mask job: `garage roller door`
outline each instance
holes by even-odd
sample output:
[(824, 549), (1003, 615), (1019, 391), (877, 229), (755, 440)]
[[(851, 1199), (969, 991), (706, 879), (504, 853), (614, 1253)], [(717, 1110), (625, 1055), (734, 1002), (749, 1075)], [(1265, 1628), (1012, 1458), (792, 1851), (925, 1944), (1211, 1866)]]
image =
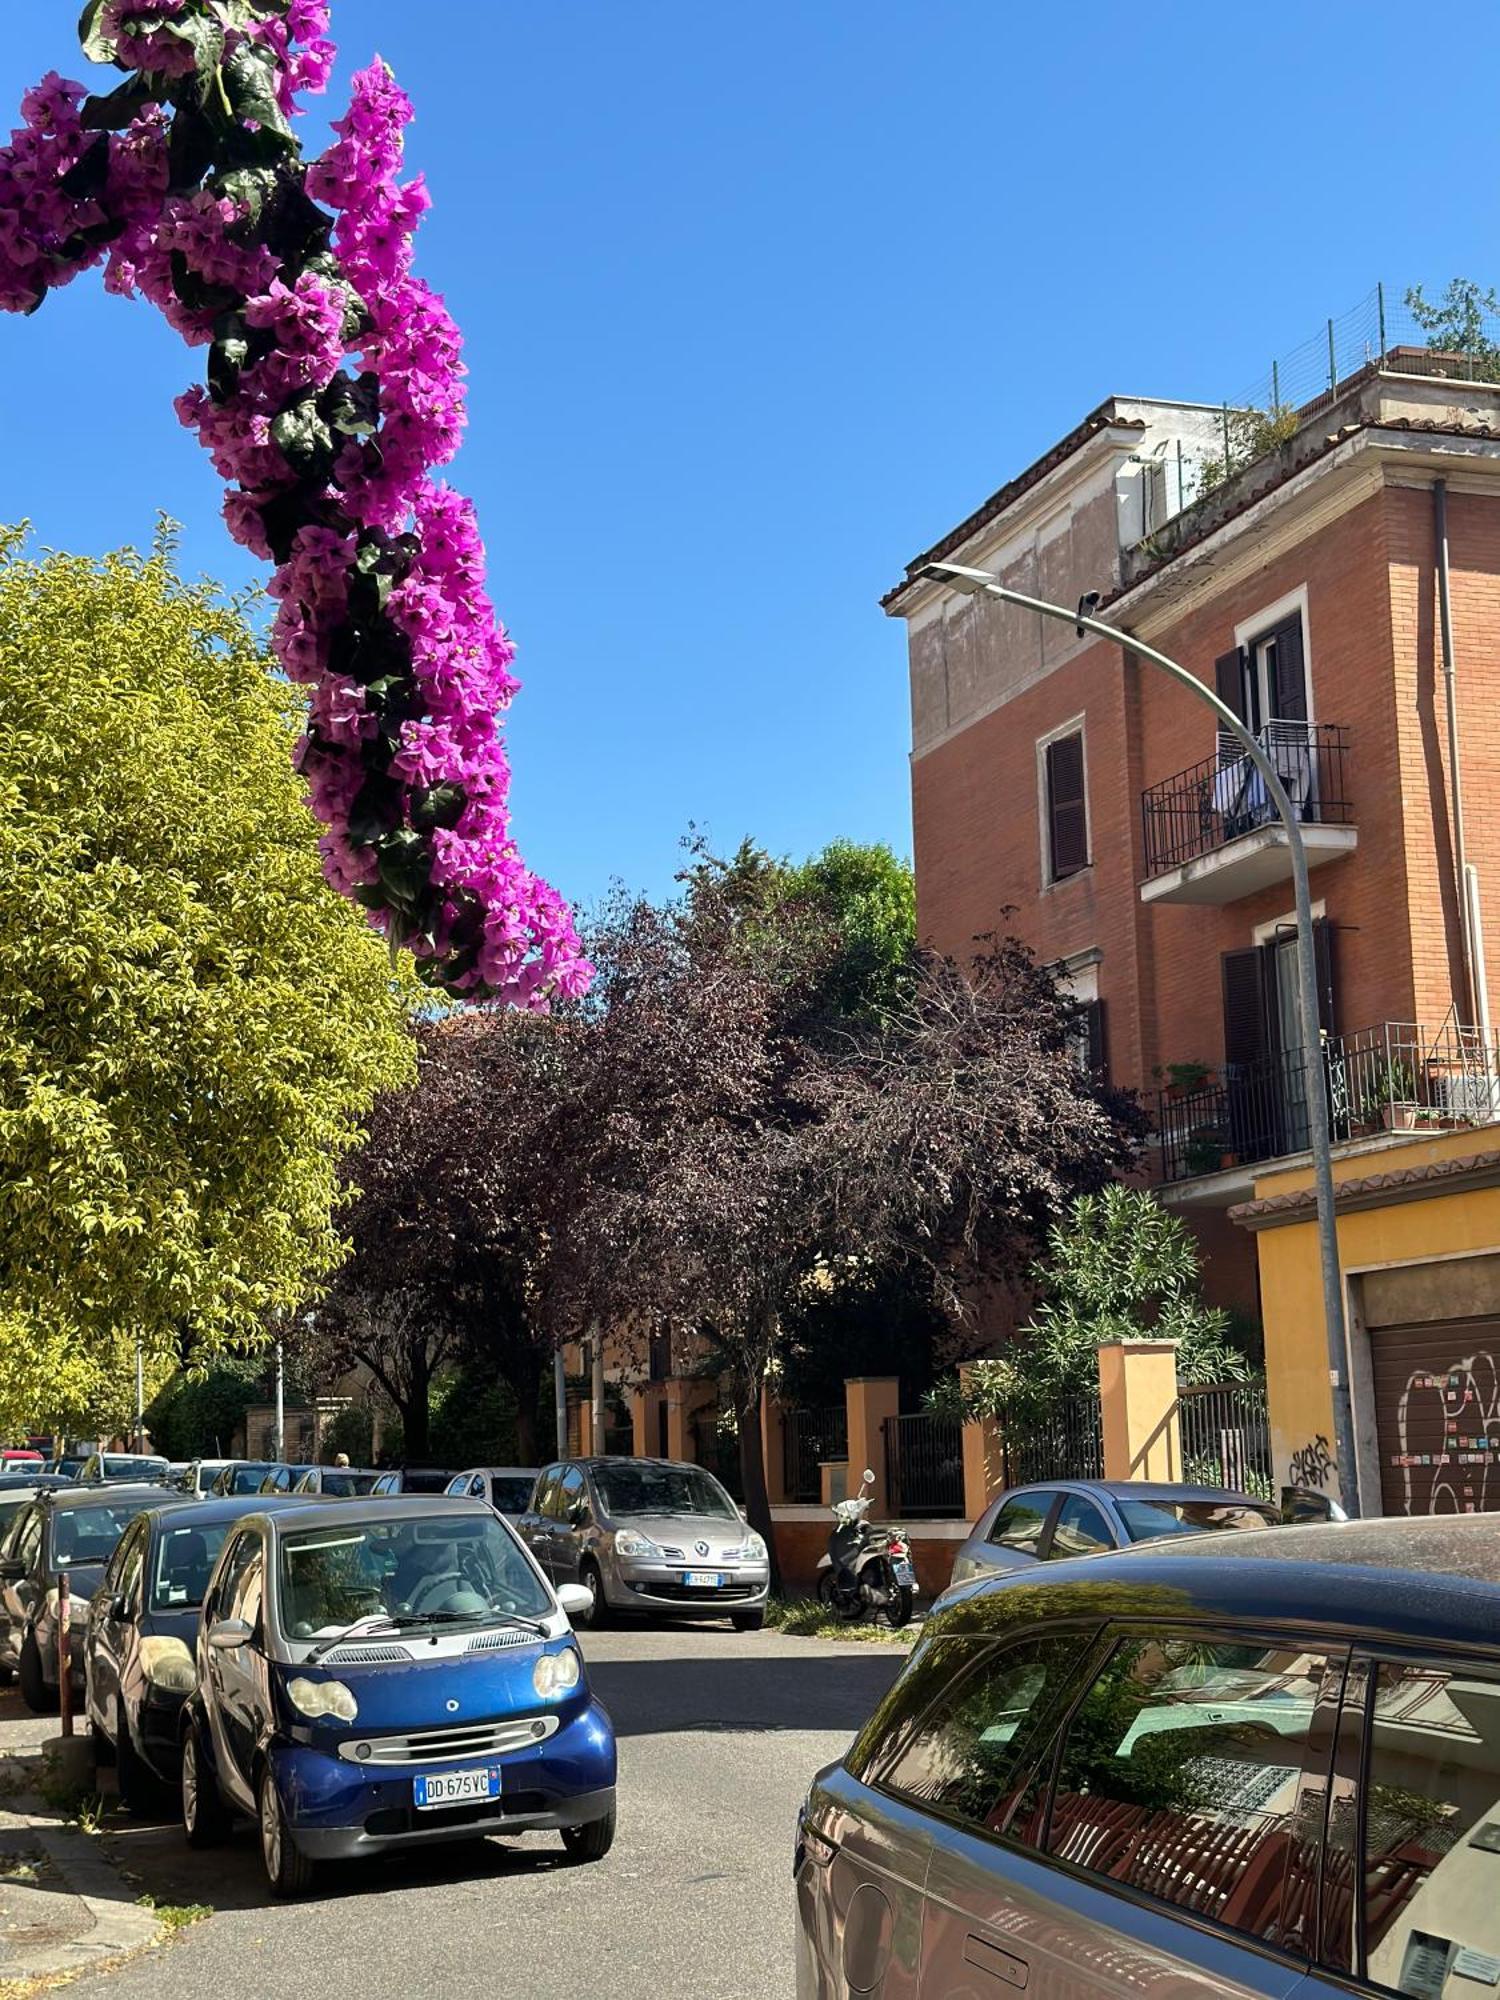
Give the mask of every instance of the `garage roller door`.
[(1489, 1317), (1392, 1326), (1370, 1332), (1384, 1514), (1422, 1515), (1500, 1510), (1500, 1319)]

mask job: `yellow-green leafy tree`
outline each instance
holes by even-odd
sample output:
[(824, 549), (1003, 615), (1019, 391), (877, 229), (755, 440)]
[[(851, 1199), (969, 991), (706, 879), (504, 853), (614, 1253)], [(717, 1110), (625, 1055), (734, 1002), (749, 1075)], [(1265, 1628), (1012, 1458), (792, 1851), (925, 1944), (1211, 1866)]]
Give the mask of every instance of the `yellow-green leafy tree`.
[(260, 1340), (271, 1316), (297, 1308), (338, 1260), (339, 1165), (375, 1095), (414, 1073), (406, 1005), (383, 944), (322, 876), (315, 828), (287, 752), (300, 719), (295, 691), (273, 675), (243, 606), (177, 578), (165, 533), (148, 556), (125, 550), (100, 562), (60, 553), (31, 558), (22, 530), (0, 530), (0, 1435), (34, 1424), (87, 1430), (118, 1425), (133, 1404), (135, 1343), (143, 1343), (153, 1384), (187, 1351), (200, 1360)]

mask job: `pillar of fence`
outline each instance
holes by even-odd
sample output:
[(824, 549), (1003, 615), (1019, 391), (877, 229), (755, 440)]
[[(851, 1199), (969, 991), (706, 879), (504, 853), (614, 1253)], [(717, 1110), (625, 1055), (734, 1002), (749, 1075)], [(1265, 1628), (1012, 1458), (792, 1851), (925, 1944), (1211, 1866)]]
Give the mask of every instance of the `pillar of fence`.
[[(964, 1513), (969, 1522), (975, 1521), (1005, 1484), (1003, 1441), (999, 1426), (992, 1418), (964, 1422), (962, 1433), (964, 1495)], [(971, 1368), (966, 1362), (959, 1367), (960, 1384), (967, 1390)]]
[(632, 1451), (636, 1457), (654, 1456), (651, 1447), (651, 1414), (652, 1400), (649, 1385), (632, 1386), (629, 1392), (629, 1402), (632, 1431)]
[(885, 1421), (900, 1414), (900, 1385), (897, 1377), (851, 1378), (845, 1384), (848, 1430), (849, 1492), (857, 1491), (867, 1468), (875, 1474), (870, 1489), (872, 1500), (870, 1518), (878, 1520), (888, 1515), (891, 1503), (886, 1473)]
[(768, 1501), (772, 1505), (783, 1504), (787, 1498), (786, 1483), (785, 1408), (768, 1388), (763, 1388), (760, 1409), (762, 1452)]
[(1178, 1481), (1183, 1477), (1176, 1363), (1177, 1344), (1173, 1341), (1142, 1340), (1104, 1344), (1098, 1348), (1104, 1475), (1109, 1480)]

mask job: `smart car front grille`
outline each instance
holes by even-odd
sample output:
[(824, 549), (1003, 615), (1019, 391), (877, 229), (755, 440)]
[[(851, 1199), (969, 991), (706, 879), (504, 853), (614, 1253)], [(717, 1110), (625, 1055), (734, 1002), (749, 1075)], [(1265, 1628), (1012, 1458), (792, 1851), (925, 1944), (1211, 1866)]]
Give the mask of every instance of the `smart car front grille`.
[(426, 1764), (473, 1760), (531, 1747), (551, 1737), (560, 1725), (556, 1713), (447, 1727), (406, 1734), (372, 1737), (343, 1742), (339, 1747), (340, 1758), (363, 1765)]
[(470, 1639), (465, 1649), (467, 1654), (488, 1652), (536, 1642), (536, 1634), (530, 1630), (519, 1628), (501, 1628), (479, 1633)]

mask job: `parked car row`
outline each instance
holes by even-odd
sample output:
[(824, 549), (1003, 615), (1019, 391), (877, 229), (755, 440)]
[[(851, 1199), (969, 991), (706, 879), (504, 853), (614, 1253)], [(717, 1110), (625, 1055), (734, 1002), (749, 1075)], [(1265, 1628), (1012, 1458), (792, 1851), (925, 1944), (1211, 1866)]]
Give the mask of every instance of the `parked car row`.
[[(84, 1486), (73, 1482), (29, 1492), (0, 1539), (0, 1678), (19, 1676), (27, 1703), (40, 1711), (56, 1706), (62, 1658), (100, 1757), (115, 1760), (126, 1805), (149, 1812), (175, 1791), (188, 1840), (201, 1847), (226, 1836), (237, 1812), (257, 1820), (267, 1880), (276, 1895), (305, 1890), (318, 1863), (417, 1844), (553, 1828), (572, 1860), (600, 1859), (614, 1839), (616, 1756), (610, 1718), (592, 1696), (568, 1618), (592, 1607), (581, 1587), (554, 1586), (511, 1525), (482, 1497), (257, 1492), (204, 1497), (147, 1483)], [(64, 1577), (72, 1600), (65, 1645), (58, 1628)]]

